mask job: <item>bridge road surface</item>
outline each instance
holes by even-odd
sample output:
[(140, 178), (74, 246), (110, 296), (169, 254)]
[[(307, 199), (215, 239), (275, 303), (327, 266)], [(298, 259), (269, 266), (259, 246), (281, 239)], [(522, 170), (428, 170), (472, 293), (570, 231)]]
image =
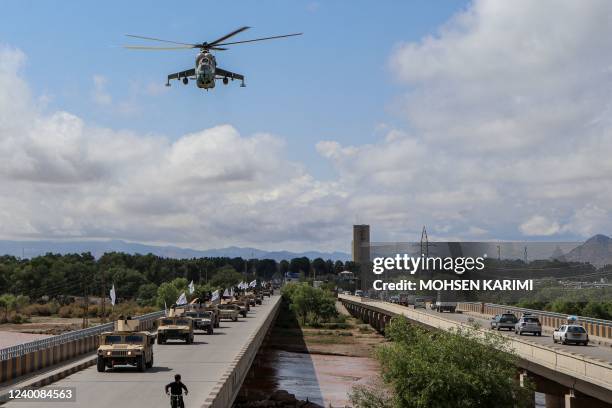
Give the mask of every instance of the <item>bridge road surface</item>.
[(201, 407), (232, 361), (246, 343), (249, 337), (262, 323), (269, 314), (274, 304), (280, 300), (280, 296), (275, 295), (269, 298), (264, 298), (262, 305), (252, 307), (246, 318), (239, 317), (239, 322), (232, 322), (223, 320), (212, 336), (196, 331), (194, 343), (190, 345), (176, 341), (170, 341), (163, 345), (154, 344), (154, 366), (142, 373), (130, 366), (120, 367), (101, 373), (93, 366), (49, 385), (48, 387), (76, 387), (76, 402), (36, 402), (16, 401), (8, 402), (3, 406), (21, 408), (31, 407), (40, 408), (47, 406), (55, 408), (109, 408), (170, 407), (170, 399), (164, 392), (164, 386), (174, 380), (174, 375), (180, 373), (189, 393), (184, 399), (186, 407)]
[[(534, 336), (531, 334), (524, 334), (520, 336), (512, 331), (503, 330), (499, 331), (495, 330), (496, 332), (507, 336), (525, 339), (544, 346), (552, 347), (573, 353), (610, 362), (612, 362), (612, 347), (603, 345), (599, 345), (591, 343), (587, 346), (569, 344), (563, 345), (559, 343), (554, 344), (552, 338), (552, 334), (548, 334), (542, 333), (542, 336)], [(490, 328), (490, 319), (480, 318), (467, 312), (461, 313), (440, 313), (434, 310), (418, 308), (416, 311), (458, 322), (468, 323), (468, 319), (472, 319), (483, 328)], [(403, 306), (386, 302), (378, 302), (369, 299), (361, 303), (365, 305), (369, 304), (376, 305), (376, 303), (383, 303), (387, 306), (395, 306), (389, 310), (399, 312), (402, 310), (408, 309), (408, 307)], [(359, 297), (341, 295), (342, 297), (359, 302)], [(409, 307), (411, 311), (414, 308)]]

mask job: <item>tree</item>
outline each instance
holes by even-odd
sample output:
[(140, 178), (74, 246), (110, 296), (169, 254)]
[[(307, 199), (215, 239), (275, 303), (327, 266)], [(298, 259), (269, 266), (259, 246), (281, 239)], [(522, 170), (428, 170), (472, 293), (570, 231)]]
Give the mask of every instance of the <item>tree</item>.
[(312, 324), (317, 324), (322, 320), (326, 320), (336, 316), (337, 312), (335, 305), (335, 299), (330, 292), (315, 288), (306, 283), (300, 283), (287, 285), (283, 290), (283, 296), (291, 302), (290, 307), (301, 320), (304, 326), (308, 321)]
[(211, 281), (211, 285), (215, 287), (224, 288), (228, 288), (233, 287), (243, 280), (243, 275), (239, 273), (230, 265), (227, 265), (217, 270), (214, 276)]
[(143, 285), (138, 289), (137, 301), (139, 305), (144, 306), (150, 306), (156, 303), (157, 294), (158, 288), (156, 284), (152, 283), (147, 283)]
[(179, 296), (179, 291), (176, 286), (169, 282), (167, 282), (160, 285), (157, 290), (157, 307), (164, 308), (165, 306), (169, 307), (175, 303)]
[(405, 317), (399, 316), (392, 319), (386, 330), (386, 335), (393, 341), (380, 347), (376, 354), (381, 364), (383, 382), (392, 388), (393, 396), (393, 406), (398, 408), (493, 407), (507, 408), (526, 407), (533, 403), (530, 399), (533, 391), (531, 387), (521, 387), (515, 376), (517, 368), (517, 359), (509, 347), (506, 339), (494, 333), (486, 333), (483, 337), (473, 329), (464, 329), (451, 332), (439, 331), (433, 332), (411, 325)]
[(16, 297), (14, 295), (10, 294), (3, 294), (0, 298), (0, 307), (4, 308), (4, 320), (7, 321), (8, 319), (8, 315), (10, 311), (14, 306), (16, 301)]
[(140, 272), (134, 269), (130, 269), (122, 267), (115, 267), (108, 271), (111, 277), (111, 281), (115, 286), (118, 297), (127, 298), (131, 298), (136, 297), (140, 287), (146, 283), (147, 281), (146, 277)]

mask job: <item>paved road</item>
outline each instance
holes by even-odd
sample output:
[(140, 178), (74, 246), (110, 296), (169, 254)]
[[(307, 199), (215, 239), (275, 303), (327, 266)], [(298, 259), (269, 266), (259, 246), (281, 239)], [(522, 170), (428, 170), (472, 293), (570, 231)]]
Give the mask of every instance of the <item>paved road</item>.
[[(502, 330), (498, 332), (506, 336), (517, 337), (532, 341), (538, 344), (555, 348), (597, 359), (612, 362), (612, 347), (589, 344), (588, 346), (574, 345), (561, 345), (560, 343), (554, 344), (552, 340), (552, 336), (543, 333), (541, 337), (525, 334), (520, 336), (511, 331)], [(490, 320), (478, 317), (474, 315), (466, 313), (439, 313), (435, 311), (427, 309), (417, 309), (417, 311), (445, 318), (451, 320), (463, 322), (468, 322), (468, 319), (472, 319), (483, 327), (487, 328), (490, 327)], [(395, 305), (391, 305), (403, 310), (404, 306)], [(413, 310), (411, 306), (409, 310)], [(389, 303), (384, 303), (390, 305)]]
[[(195, 341), (191, 346), (180, 342), (170, 342), (164, 345), (154, 345), (154, 367), (141, 374), (131, 367), (119, 368), (100, 374), (94, 366), (52, 384), (51, 387), (76, 387), (77, 402), (53, 403), (48, 405), (57, 408), (68, 408), (85, 407), (89, 408), (158, 407), (169, 407), (169, 399), (163, 392), (164, 385), (172, 381), (175, 374), (180, 373), (190, 392), (185, 401), (187, 407), (201, 406), (230, 363), (246, 343), (248, 338), (261, 324), (280, 297), (265, 298), (263, 305), (252, 308), (246, 319), (242, 318), (237, 322), (221, 321), (221, 327), (215, 330), (215, 334), (211, 336), (197, 333)], [(46, 403), (21, 401), (8, 403), (4, 406), (21, 408), (32, 407), (41, 408)]]

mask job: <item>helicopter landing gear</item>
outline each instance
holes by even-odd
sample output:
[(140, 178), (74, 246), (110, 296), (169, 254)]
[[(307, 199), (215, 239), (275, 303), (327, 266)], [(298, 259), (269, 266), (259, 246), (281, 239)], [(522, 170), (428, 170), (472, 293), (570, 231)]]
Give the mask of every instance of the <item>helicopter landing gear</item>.
[(227, 77), (224, 77), (223, 79), (223, 83), (224, 85), (228, 85), (229, 81)]
[(166, 87), (170, 87), (171, 85), (168, 79), (167, 82), (165, 85)]
[(244, 78), (241, 82), (240, 88), (241, 87), (246, 87), (244, 80)]
[(187, 85), (188, 83), (188, 79), (187, 77), (183, 77), (183, 80), (182, 81), (184, 85)]

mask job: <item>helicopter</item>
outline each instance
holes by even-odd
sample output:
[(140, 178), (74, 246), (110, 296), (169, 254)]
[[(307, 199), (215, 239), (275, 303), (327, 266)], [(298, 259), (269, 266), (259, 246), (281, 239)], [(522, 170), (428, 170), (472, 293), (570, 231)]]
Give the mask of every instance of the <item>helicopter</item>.
[(226, 70), (217, 66), (216, 58), (211, 51), (223, 51), (227, 50), (226, 46), (245, 43), (283, 38), (302, 35), (302, 33), (297, 33), (258, 38), (248, 40), (229, 42), (223, 42), (251, 27), (245, 26), (237, 29), (211, 42), (193, 43), (193, 44), (142, 36), (138, 35), (126, 34), (126, 36), (144, 40), (162, 42), (176, 45), (172, 46), (148, 46), (126, 45), (124, 48), (136, 50), (168, 50), (191, 49), (201, 49), (195, 60), (195, 68), (169, 74), (167, 78), (166, 86), (170, 86), (170, 80), (182, 80), (183, 84), (187, 85), (190, 79), (195, 80), (197, 87), (208, 90), (215, 87), (216, 80), (221, 80), (225, 86), (231, 81), (236, 80), (241, 80), (241, 87), (245, 87), (245, 79), (243, 75)]

